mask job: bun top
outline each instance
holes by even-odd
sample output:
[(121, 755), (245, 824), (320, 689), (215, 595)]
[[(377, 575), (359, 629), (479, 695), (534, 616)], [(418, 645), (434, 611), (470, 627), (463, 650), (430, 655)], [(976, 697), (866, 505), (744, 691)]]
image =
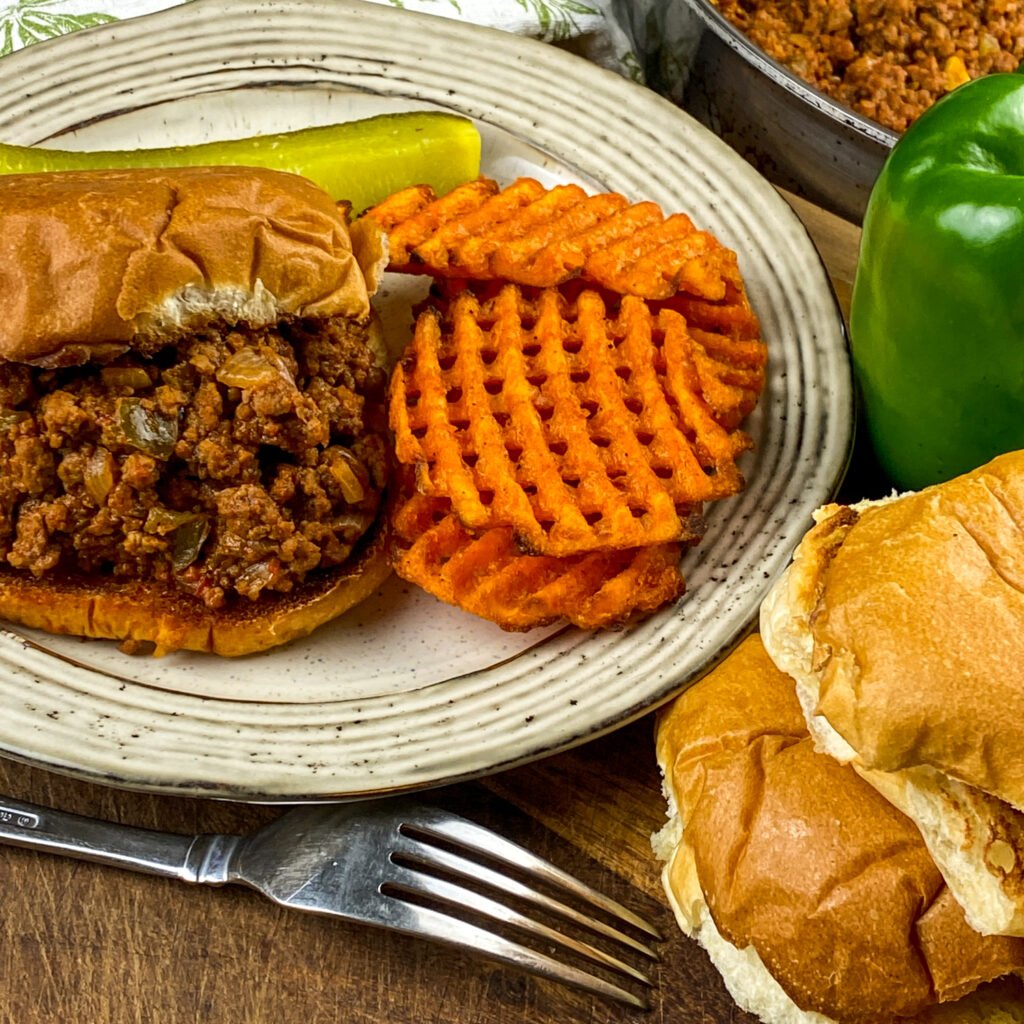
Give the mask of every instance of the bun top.
[(1024, 453), (1016, 451), (947, 483), (879, 503), (826, 507), (800, 546), (788, 574), (765, 603), (761, 618), (767, 644), (777, 662), (809, 686), (809, 704), (849, 746), (863, 766), (889, 772), (926, 765), (1024, 810), (1024, 509)]
[(342, 212), (318, 186), (295, 174), (245, 167), (69, 172), (0, 176), (0, 305), (0, 358), (44, 366), (73, 365), (92, 359), (106, 360), (130, 347), (151, 350), (211, 321), (268, 324), (283, 318), (343, 316), (363, 321), (370, 313), (369, 294)]
[[(738, 949), (750, 946), (796, 1005), (846, 1024), (876, 1024), (915, 1015), (936, 1002), (959, 998), (982, 982), (1024, 966), (1024, 940), (981, 936), (970, 929), (932, 862), (915, 826), (849, 768), (814, 750), (791, 679), (774, 666), (757, 636), (748, 638), (729, 658), (674, 702), (658, 720), (657, 755), (685, 826), (682, 842), (690, 849), (706, 902), (719, 932)], [(678, 884), (675, 869), (668, 873), (669, 884), (683, 886), (686, 865), (680, 860)]]

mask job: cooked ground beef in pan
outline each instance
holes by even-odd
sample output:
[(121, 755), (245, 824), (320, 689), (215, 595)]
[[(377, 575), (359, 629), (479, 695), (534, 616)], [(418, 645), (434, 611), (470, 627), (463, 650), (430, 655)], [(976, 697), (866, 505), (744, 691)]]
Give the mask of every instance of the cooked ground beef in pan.
[(993, 72), (1014, 70), (1024, 57), (1024, 0), (946, 0), (918, 3), (907, 0), (712, 0), (725, 16), (767, 54), (828, 95), (873, 120), (900, 133), (930, 105), (961, 82)]
[(67, 571), (169, 581), (216, 609), (236, 595), (254, 599), (263, 591), (289, 591), (312, 570), (341, 565), (376, 517), (386, 476), (384, 373), (371, 359), (362, 327), (341, 320), (324, 325), (300, 322), (256, 330), (207, 330), (148, 361), (130, 353), (109, 365), (47, 371), (9, 363), (0, 366), (0, 563), (37, 576)]

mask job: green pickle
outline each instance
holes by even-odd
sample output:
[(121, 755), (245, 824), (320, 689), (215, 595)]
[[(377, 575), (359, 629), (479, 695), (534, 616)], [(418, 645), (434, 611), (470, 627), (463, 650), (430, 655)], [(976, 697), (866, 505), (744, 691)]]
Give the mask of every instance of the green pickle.
[(317, 183), (337, 201), (348, 201), (356, 215), (394, 192), (414, 184), (427, 184), (440, 195), (479, 175), (481, 139), (470, 119), (442, 112), (407, 112), (377, 116), (345, 123), (305, 128), (289, 132), (192, 145), (147, 149), (81, 152), (0, 144), (0, 173), (7, 174), (73, 170), (218, 165), (256, 166), (298, 173)]

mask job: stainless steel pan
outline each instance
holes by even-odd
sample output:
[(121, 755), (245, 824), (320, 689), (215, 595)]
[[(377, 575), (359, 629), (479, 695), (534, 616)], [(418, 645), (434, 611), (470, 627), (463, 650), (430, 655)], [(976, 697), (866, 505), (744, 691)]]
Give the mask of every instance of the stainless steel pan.
[(772, 60), (727, 21), (708, 0), (666, 0), (683, 8), (675, 13), (691, 16), (694, 26), (686, 53), (675, 55), (689, 70), (681, 99), (683, 107), (727, 141), (772, 181), (854, 222), (861, 222), (870, 189), (898, 135), (826, 97)]

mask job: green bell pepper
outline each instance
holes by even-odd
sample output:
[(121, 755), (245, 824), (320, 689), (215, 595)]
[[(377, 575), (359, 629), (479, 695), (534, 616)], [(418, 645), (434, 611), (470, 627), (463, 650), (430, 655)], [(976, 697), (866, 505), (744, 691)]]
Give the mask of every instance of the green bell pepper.
[(924, 113), (895, 145), (871, 193), (865, 218), (851, 307), (850, 332), (854, 364), (861, 389), (868, 430), (881, 467), (897, 486), (916, 489), (974, 468), (1000, 452), (1024, 448), (1024, 74), (991, 74), (962, 85)]

